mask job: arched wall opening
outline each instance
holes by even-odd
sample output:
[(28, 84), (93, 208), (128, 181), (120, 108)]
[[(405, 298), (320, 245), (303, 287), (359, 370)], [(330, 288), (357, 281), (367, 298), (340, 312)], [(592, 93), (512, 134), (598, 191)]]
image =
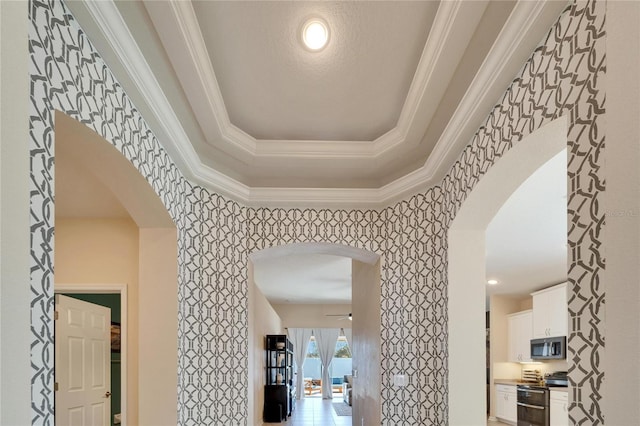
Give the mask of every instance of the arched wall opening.
[[(104, 294), (118, 292), (127, 307), (122, 316), (127, 340), (123, 342), (121, 354), (122, 388), (122, 424), (177, 424), (177, 317), (177, 237), (175, 224), (157, 194), (131, 162), (105, 139), (86, 126), (61, 112), (55, 112), (56, 203), (56, 243), (54, 252), (56, 292)], [(113, 196), (125, 211), (123, 217), (105, 199)], [(82, 179), (91, 180), (90, 186), (75, 181)], [(87, 189), (95, 190), (95, 194), (87, 193)], [(83, 198), (80, 203), (72, 198)]]
[(567, 146), (567, 118), (561, 117), (537, 130), (516, 144), (496, 162), (480, 180), (463, 203), (448, 231), (448, 285), (449, 411), (449, 425), (485, 424), (486, 419), (486, 390), (485, 307), (486, 286), (485, 255), (485, 231), (495, 214), (516, 189), (537, 169)]
[(248, 373), (249, 393), (249, 415), (251, 424), (260, 424), (262, 415), (263, 397), (265, 376), (264, 369), (264, 335), (266, 330), (282, 330), (282, 324), (277, 320), (267, 321), (259, 314), (265, 310), (259, 306), (265, 302), (264, 297), (257, 291), (253, 276), (254, 262), (292, 255), (307, 254), (324, 254), (352, 258), (352, 303), (351, 307), (353, 318), (351, 322), (353, 341), (351, 345), (353, 360), (353, 424), (380, 424), (381, 420), (381, 285), (381, 256), (369, 251), (341, 244), (315, 242), (304, 242), (272, 247), (257, 251), (249, 255), (248, 268), (248, 302), (249, 328), (248, 339), (249, 369)]

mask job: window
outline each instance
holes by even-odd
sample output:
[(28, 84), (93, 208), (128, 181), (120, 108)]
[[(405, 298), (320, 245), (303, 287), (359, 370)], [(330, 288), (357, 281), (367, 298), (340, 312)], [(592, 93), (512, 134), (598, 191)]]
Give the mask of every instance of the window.
[(334, 356), (336, 358), (352, 358), (352, 356), (350, 348), (348, 343), (345, 337), (344, 336), (340, 336), (337, 341), (336, 344), (336, 348)]
[(309, 342), (306, 357), (309, 358), (319, 358), (319, 354), (317, 346), (317, 344), (314, 337), (312, 336)]
[[(352, 364), (352, 356), (350, 348), (346, 339), (344, 336), (340, 336), (337, 341), (334, 353), (334, 358), (331, 365), (331, 376), (335, 378), (342, 378), (346, 375), (351, 374)], [(317, 344), (313, 335), (309, 342), (304, 367), (304, 374), (306, 378), (320, 379), (322, 369)]]
[[(339, 336), (338, 340), (337, 340), (334, 354), (334, 358), (352, 358), (351, 350), (345, 336)], [(309, 342), (307, 351), (306, 358), (319, 358), (319, 354), (316, 341), (312, 335)]]

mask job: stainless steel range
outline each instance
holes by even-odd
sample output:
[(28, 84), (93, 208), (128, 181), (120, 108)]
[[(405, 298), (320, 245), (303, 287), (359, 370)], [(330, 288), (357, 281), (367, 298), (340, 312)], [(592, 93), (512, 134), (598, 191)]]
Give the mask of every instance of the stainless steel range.
[(517, 426), (550, 426), (549, 409), (549, 390), (546, 386), (526, 385), (517, 385)]
[(557, 371), (545, 377), (545, 382), (548, 387), (568, 387), (568, 379), (566, 371)]
[(567, 372), (555, 372), (545, 378), (546, 385), (543, 386), (537, 385), (522, 384), (517, 386), (517, 426), (550, 426), (549, 399), (549, 387), (568, 387)]

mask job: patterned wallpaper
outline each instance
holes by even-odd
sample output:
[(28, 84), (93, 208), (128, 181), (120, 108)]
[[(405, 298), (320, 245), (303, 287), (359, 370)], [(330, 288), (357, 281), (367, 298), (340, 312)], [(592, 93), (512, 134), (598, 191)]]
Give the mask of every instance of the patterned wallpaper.
[[(352, 245), (379, 253), (382, 257), (382, 404), (383, 424), (447, 424), (447, 358), (446, 354), (447, 290), (447, 230), (462, 203), (481, 177), (513, 144), (555, 118), (567, 115), (568, 119), (568, 188), (569, 240), (571, 265), (569, 270), (571, 330), (569, 338), (570, 352), (570, 377), (573, 388), (570, 416), (574, 423), (598, 424), (603, 422), (600, 403), (603, 372), (598, 362), (604, 346), (602, 320), (604, 293), (599, 277), (604, 265), (599, 248), (598, 236), (604, 221), (604, 213), (598, 209), (598, 200), (605, 187), (600, 172), (604, 134), (603, 127), (604, 100), (603, 79), (605, 70), (604, 27), (604, 2), (579, 2), (567, 8), (511, 85), (440, 185), (383, 210), (378, 214), (369, 211), (359, 220), (361, 230), (354, 229), (354, 212), (292, 211), (281, 209), (259, 209), (250, 211), (249, 251), (299, 241), (328, 241)], [(404, 370), (412, 379), (402, 394), (391, 388), (392, 373)], [(367, 228), (376, 230), (374, 234), (366, 233)]]
[[(441, 184), (380, 211), (308, 209), (246, 208), (185, 180), (61, 1), (30, 1), (31, 111), (31, 180), (32, 398), (33, 424), (53, 425), (53, 324), (54, 110), (60, 110), (90, 127), (121, 151), (151, 184), (175, 220), (178, 231), (179, 275), (179, 363), (178, 416), (180, 425), (247, 425), (247, 307), (246, 266), (249, 253), (265, 247), (307, 241), (343, 243), (382, 255), (382, 424), (447, 424), (447, 231), (459, 207), (480, 178), (515, 142), (560, 115), (568, 116), (569, 237), (570, 257), (570, 379), (574, 387), (570, 412), (573, 423), (602, 424), (601, 386), (604, 373), (598, 361), (604, 348), (602, 313), (605, 291), (599, 280), (604, 264), (599, 236), (605, 219), (597, 204), (604, 189), (602, 170), (604, 92), (602, 86), (605, 69), (604, 26), (604, 1), (578, 1), (567, 8), (484, 122)], [(390, 374), (401, 369), (414, 378), (400, 395), (391, 390)]]

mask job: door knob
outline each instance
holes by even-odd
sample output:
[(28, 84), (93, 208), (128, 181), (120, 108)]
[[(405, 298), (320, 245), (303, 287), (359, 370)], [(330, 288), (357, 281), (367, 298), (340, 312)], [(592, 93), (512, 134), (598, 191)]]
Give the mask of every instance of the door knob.
[(108, 398), (112, 395), (110, 391), (107, 391), (104, 396), (106, 398)]

